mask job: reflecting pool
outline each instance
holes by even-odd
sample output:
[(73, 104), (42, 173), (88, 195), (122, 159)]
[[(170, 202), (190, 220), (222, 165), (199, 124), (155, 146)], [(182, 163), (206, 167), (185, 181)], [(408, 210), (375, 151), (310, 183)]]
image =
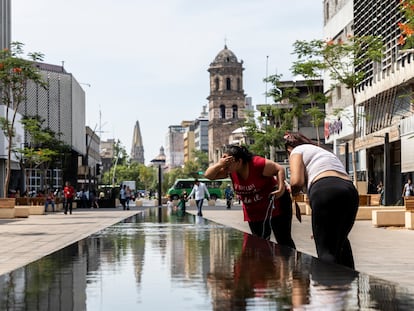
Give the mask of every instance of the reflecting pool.
[(26, 266), (0, 277), (0, 310), (7, 310), (214, 310), (402, 310), (414, 310), (413, 294), (391, 283), (335, 265), (329, 265), (307, 255), (206, 220), (200, 217), (172, 212), (165, 208), (150, 208), (139, 214)]

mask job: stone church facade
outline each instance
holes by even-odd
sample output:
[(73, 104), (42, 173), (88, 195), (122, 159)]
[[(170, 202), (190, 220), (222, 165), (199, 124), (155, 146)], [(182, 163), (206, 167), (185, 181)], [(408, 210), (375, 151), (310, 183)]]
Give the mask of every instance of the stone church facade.
[(210, 65), (208, 71), (210, 74), (210, 93), (207, 98), (209, 103), (209, 122), (208, 126), (209, 154), (209, 162), (214, 163), (221, 157), (223, 146), (229, 144), (229, 137), (234, 130), (242, 126), (245, 120), (246, 97), (243, 87), (243, 60), (239, 61), (234, 53), (225, 46), (218, 54)]

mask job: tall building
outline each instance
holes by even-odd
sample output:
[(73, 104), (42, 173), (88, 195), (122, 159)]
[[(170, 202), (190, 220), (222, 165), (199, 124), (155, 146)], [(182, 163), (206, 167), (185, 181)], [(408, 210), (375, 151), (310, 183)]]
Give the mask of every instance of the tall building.
[(243, 86), (243, 60), (239, 62), (235, 54), (225, 46), (223, 50), (220, 51), (210, 65), (208, 71), (210, 74), (210, 93), (207, 98), (209, 102), (209, 126), (208, 130), (209, 146), (209, 163), (217, 162), (221, 155), (223, 146), (228, 144), (229, 137), (233, 131), (243, 125), (245, 118), (245, 96)]
[(170, 125), (168, 128), (168, 132), (166, 135), (166, 146), (165, 150), (166, 160), (166, 166), (168, 170), (179, 167), (182, 167), (184, 164), (184, 133), (188, 130), (186, 126), (190, 125), (186, 123), (189, 121), (182, 121), (185, 122), (185, 126), (181, 125)]
[[(38, 67), (43, 79), (48, 84), (46, 89), (32, 83), (28, 83), (26, 90), (26, 100), (19, 105), (18, 112), (25, 116), (40, 116), (44, 121), (44, 125), (59, 135), (59, 139), (66, 144), (71, 147), (71, 157), (63, 159), (62, 170), (58, 169), (52, 169), (50, 173), (49, 180), (54, 180), (53, 188), (62, 187), (64, 182), (62, 178), (68, 180), (75, 186), (78, 178), (77, 169), (82, 166), (82, 157), (86, 156), (87, 150), (85, 120), (85, 92), (72, 74), (67, 72), (63, 66), (41, 63), (36, 63), (37, 68)], [(29, 185), (31, 189), (42, 190), (42, 170), (38, 169), (33, 169), (31, 176)], [(95, 167), (95, 163), (89, 163), (89, 167)]]
[(199, 117), (195, 120), (194, 125), (194, 146), (195, 150), (206, 152), (208, 152), (208, 114), (206, 110), (206, 106), (203, 106), (203, 110)]
[(11, 1), (9, 0), (0, 0), (0, 49), (8, 48), (10, 47), (11, 37)]
[(132, 162), (136, 162), (140, 164), (144, 164), (145, 163), (144, 154), (144, 150), (142, 137), (139, 124), (139, 121), (136, 121), (134, 128), (132, 143), (131, 152), (131, 160)]
[[(385, 190), (386, 205), (394, 204), (401, 200), (401, 191), (403, 184), (407, 177), (413, 177), (414, 169), (414, 140), (410, 139), (414, 133), (414, 108), (411, 102), (414, 85), (414, 55), (412, 51), (404, 52), (398, 43), (398, 39), (401, 33), (398, 27), (398, 22), (404, 22), (404, 17), (400, 9), (399, 1), (391, 0), (378, 1), (374, 0), (324, 0), (324, 36), (333, 40), (346, 39), (347, 35), (353, 34), (357, 36), (372, 35), (381, 36), (385, 47), (383, 59), (379, 62), (367, 62), (354, 70), (365, 73), (365, 79), (356, 90), (356, 103), (360, 115), (365, 117), (358, 120), (356, 146), (357, 172), (351, 172), (355, 177), (359, 185), (365, 185), (365, 189), (359, 187), (360, 193), (366, 193), (368, 180), (374, 183), (384, 182)], [(346, 147), (352, 138), (352, 125), (343, 117), (340, 121), (333, 111), (337, 108), (341, 108), (352, 117), (352, 107), (347, 100), (339, 100), (350, 95), (343, 92), (346, 88), (334, 88), (331, 93), (332, 101), (327, 104), (326, 134), (328, 142), (333, 143), (337, 152), (345, 153), (350, 162), (351, 158)], [(325, 90), (330, 89), (331, 84), (329, 80), (325, 78)]]

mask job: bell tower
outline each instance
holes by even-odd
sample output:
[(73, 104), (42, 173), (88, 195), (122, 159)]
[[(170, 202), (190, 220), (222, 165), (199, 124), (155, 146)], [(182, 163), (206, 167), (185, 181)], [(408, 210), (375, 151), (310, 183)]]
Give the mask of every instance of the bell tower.
[(209, 123), (208, 127), (209, 155), (209, 160), (210, 164), (216, 162), (221, 156), (221, 151), (223, 146), (229, 144), (229, 137), (234, 130), (243, 126), (245, 119), (245, 96), (243, 86), (243, 61), (238, 61), (234, 53), (225, 46), (218, 54), (210, 65), (208, 71), (210, 74), (210, 95), (206, 98), (209, 102)]

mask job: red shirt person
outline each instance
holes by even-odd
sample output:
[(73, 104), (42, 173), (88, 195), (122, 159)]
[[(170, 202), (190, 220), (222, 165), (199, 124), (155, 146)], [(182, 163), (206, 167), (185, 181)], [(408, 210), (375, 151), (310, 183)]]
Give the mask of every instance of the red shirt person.
[(69, 181), (66, 181), (65, 186), (63, 191), (64, 199), (64, 214), (68, 214), (67, 213), (69, 209), (69, 213), (72, 214), (73, 200), (75, 194), (75, 190), (74, 189), (71, 185)]
[(205, 173), (205, 177), (212, 180), (229, 177), (231, 178), (236, 195), (241, 199), (244, 213), (244, 220), (248, 222), (250, 228), (253, 235), (259, 236), (265, 239), (269, 239), (272, 231), (278, 243), (295, 248), (295, 244), (291, 235), (292, 203), (289, 192), (285, 188), (285, 172), (283, 167), (277, 163), (259, 156), (254, 156), (245, 146), (232, 145), (228, 145), (223, 152), (222, 158), (215, 164), (209, 167)]

